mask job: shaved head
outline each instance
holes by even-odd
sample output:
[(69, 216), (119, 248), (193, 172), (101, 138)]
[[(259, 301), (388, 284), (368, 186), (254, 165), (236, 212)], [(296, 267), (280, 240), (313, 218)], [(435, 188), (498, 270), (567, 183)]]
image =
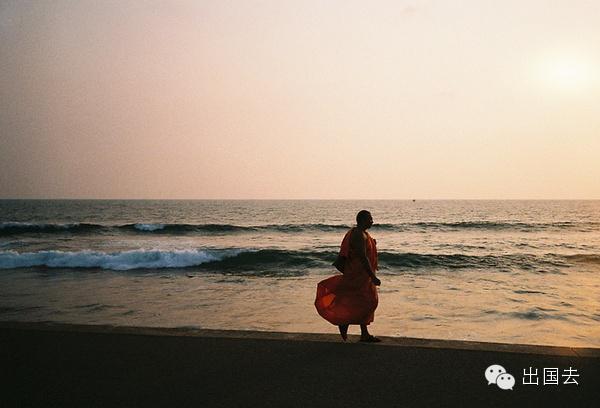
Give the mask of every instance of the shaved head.
[(369, 211), (365, 210), (362, 210), (358, 212), (356, 216), (356, 220), (357, 224), (365, 223), (371, 216), (371, 214)]

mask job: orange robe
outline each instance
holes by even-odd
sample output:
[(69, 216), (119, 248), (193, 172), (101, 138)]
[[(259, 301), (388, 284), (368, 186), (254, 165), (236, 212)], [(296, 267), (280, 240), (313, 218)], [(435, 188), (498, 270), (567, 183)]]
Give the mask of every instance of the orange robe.
[[(350, 238), (353, 228), (346, 233), (341, 245), (340, 255), (345, 256), (346, 260), (343, 274), (339, 274), (326, 279), (318, 283), (315, 306), (319, 314), (325, 319), (334, 325), (351, 324), (368, 324), (374, 321), (374, 312), (378, 304), (378, 295), (377, 290), (359, 258), (350, 247)], [(367, 232), (366, 253), (374, 272), (377, 268), (377, 258), (376, 241)]]

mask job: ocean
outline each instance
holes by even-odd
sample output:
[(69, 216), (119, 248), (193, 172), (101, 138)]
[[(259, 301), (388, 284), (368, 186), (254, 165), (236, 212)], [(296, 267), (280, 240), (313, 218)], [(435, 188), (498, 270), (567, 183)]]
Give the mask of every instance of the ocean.
[[(46, 321), (67, 323), (337, 333), (337, 328), (319, 317), (313, 305), (317, 282), (338, 272), (331, 266), (345, 232), (354, 224), (355, 215), (361, 208), (371, 211), (375, 223), (369, 232), (378, 242), (380, 270), (379, 306), (369, 330), (375, 335), (593, 347), (600, 347), (600, 201), (455, 201), (391, 200), (366, 201), (310, 200), (0, 200), (0, 321)], [(358, 333), (358, 327), (350, 327), (350, 333)]]

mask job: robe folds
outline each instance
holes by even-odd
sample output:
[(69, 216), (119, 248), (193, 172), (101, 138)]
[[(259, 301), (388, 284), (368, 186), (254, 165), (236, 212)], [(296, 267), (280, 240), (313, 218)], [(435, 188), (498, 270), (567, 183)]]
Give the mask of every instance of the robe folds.
[[(378, 296), (377, 289), (359, 258), (350, 247), (350, 238), (354, 228), (347, 232), (341, 244), (340, 255), (345, 256), (344, 272), (328, 278), (318, 283), (315, 306), (319, 314), (326, 320), (335, 325), (352, 324), (363, 324), (367, 325), (374, 321), (374, 313), (378, 303)], [(374, 272), (377, 269), (377, 256), (376, 241), (365, 231), (367, 237), (366, 242), (366, 253)]]

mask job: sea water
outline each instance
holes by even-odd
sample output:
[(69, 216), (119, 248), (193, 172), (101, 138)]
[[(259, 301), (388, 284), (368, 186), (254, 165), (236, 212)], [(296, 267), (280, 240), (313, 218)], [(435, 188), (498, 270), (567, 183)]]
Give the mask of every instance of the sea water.
[(336, 328), (318, 316), (313, 304), (317, 282), (338, 272), (331, 266), (345, 232), (354, 224), (357, 211), (368, 208), (376, 222), (369, 232), (376, 239), (379, 253), (379, 305), (370, 332), (380, 335), (577, 346), (600, 346), (600, 201), (395, 201), (279, 200), (275, 201), (199, 200), (195, 201), (97, 200), (1, 200), (0, 205), (0, 321), (46, 321), (71, 323), (336, 333)]

